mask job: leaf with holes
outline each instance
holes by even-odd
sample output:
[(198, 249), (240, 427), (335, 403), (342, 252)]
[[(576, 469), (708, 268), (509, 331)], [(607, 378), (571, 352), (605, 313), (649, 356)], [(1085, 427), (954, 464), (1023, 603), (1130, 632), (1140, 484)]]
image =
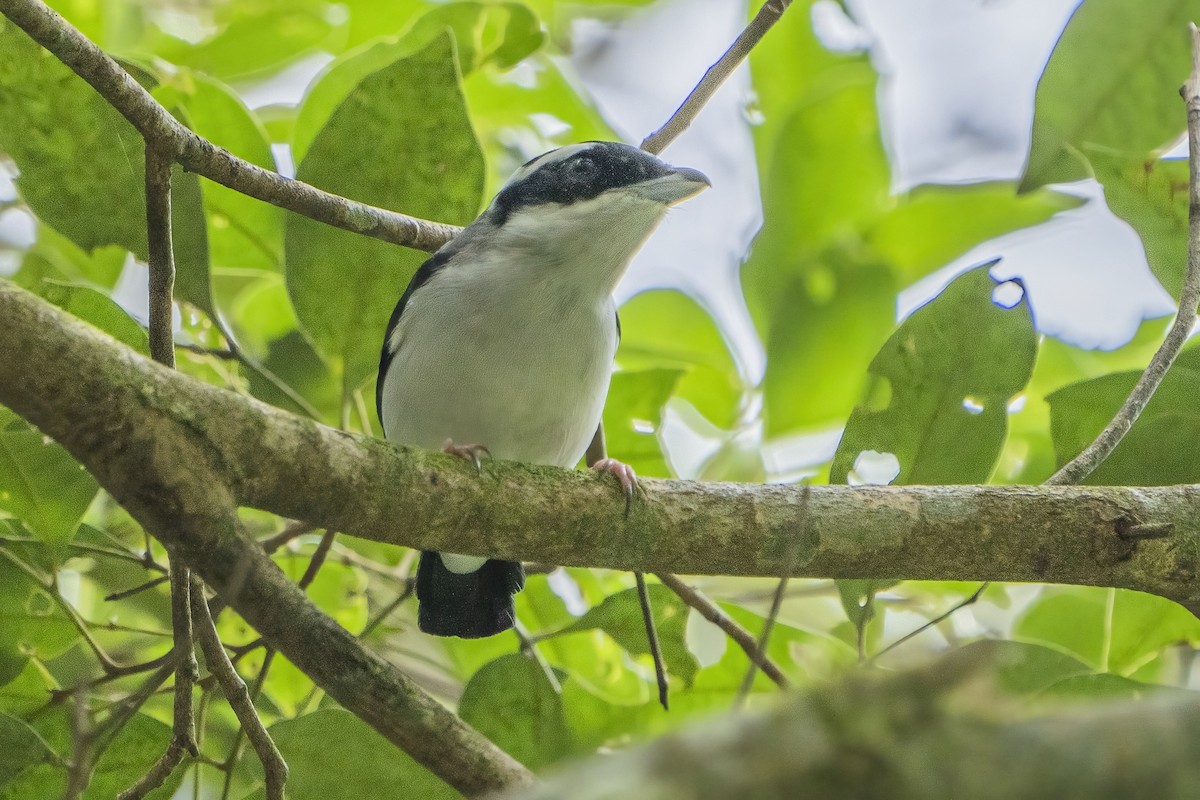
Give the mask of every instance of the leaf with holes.
[(830, 483), (846, 483), (862, 452), (893, 453), (900, 465), (897, 484), (982, 483), (989, 477), (1007, 433), (1007, 402), (1025, 387), (1033, 369), (1038, 343), (1028, 299), (1019, 285), (1009, 281), (1000, 287), (1020, 290), (1020, 299), (1008, 309), (996, 302), (997, 282), (989, 275), (990, 263), (964, 273), (949, 284), (943, 292), (904, 321), (871, 362), (869, 385), (863, 402), (855, 408), (840, 441), (831, 470)]

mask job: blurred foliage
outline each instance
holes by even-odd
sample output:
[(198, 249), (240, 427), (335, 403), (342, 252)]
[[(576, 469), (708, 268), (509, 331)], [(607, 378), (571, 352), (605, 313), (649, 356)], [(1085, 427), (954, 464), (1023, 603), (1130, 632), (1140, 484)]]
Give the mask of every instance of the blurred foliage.
[[(761, 380), (738, 361), (710, 309), (670, 286), (637, 294), (621, 308), (624, 335), (604, 417), (610, 451), (645, 475), (669, 476), (691, 463), (689, 477), (751, 481), (796, 479), (778, 456), (817, 436), (843, 431), (836, 455), (800, 456), (811, 481), (873, 480), (868, 461), (895, 461), (894, 483), (1039, 482), (1091, 440), (1123, 399), (1162, 335), (1163, 322), (1148, 321), (1128, 345), (1106, 354), (1040, 335), (1023, 285), (993, 278), (988, 263), (963, 273), (897, 325), (897, 294), (995, 236), (1037, 225), (1081, 202), (1047, 185), (1090, 175), (1103, 185), (1106, 204), (1141, 236), (1153, 275), (1177, 294), (1186, 250), (1186, 165), (1158, 157), (1184, 130), (1176, 89), (1189, 67), (1185, 20), (1200, 17), (1200, 3), (1091, 0), (1076, 10), (1038, 85), (1030, 162), (1022, 179), (895, 191), (878, 108), (879, 78), (867, 53), (828, 49), (813, 31), (810, 0), (799, 0), (751, 56), (752, 95), (746, 107), (762, 190), (764, 224), (740, 269), (741, 290), (767, 357)], [(460, 225), (470, 220), (516, 166), (545, 149), (577, 140), (617, 138), (570, 65), (574, 23), (620, 21), (645, 3), (253, 0), (152, 4), (121, 0), (58, 0), (53, 6), (111, 53), (190, 128), (246, 160), (367, 202)], [(511, 633), (481, 641), (435, 640), (416, 633), (409, 551), (341, 537), (308, 593), (316, 603), (531, 768), (654, 736), (736, 702), (750, 666), (745, 653), (658, 583), (650, 587), (671, 685), (671, 713), (661, 711), (631, 576), (574, 568), (531, 577), (516, 606), (533, 651)], [(145, 664), (170, 648), (166, 587), (129, 592), (159, 575), (166, 555), (64, 450), (3, 408), (0, 415), (0, 798), (58, 796), (71, 755), (71, 709), (62, 690), (85, 687), (85, 723), (103, 728), (145, 673), (110, 675), (96, 653), (120, 665)], [(207, 381), (350, 430), (379, 433), (371, 399), (378, 346), (393, 303), (424, 256), (335, 230), (177, 171), (174, 197), (180, 370)], [(1186, 686), (1200, 622), (1170, 601), (1121, 590), (995, 585), (953, 616), (922, 626), (973, 595), (976, 584), (792, 581), (766, 651), (798, 685), (831, 678), (867, 659), (888, 669), (950, 646), (986, 650), (996, 661), (995, 681), (1029, 707), (1112, 696), (1139, 696), (1162, 684)], [(0, 153), (16, 170), (16, 210), (33, 216), (36, 242), (20, 252), (13, 280), (145, 354), (143, 315), (131, 289), (145, 279), (143, 144), (130, 126), (72, 73), (7, 22), (0, 21)], [(244, 622), (228, 611), (217, 622), (248, 681), (261, 676), (258, 705), (291, 768), (290, 794), (300, 799), (374, 796), (382, 785), (429, 798), (457, 795), (335, 704), (282, 657), (268, 657)], [(1199, 421), (1200, 355), (1187, 350), (1142, 417), (1093, 482), (1141, 485), (1200, 481)], [(169, 739), (170, 696), (159, 692), (103, 741), (88, 797), (109, 797), (137, 779)], [(217, 797), (237, 722), (206, 688), (205, 766), (192, 766), (151, 797), (168, 797), (180, 783)], [(774, 582), (706, 577), (699, 585), (754, 636), (762, 629)], [(297, 103), (246, 104), (252, 90), (295, 82), (299, 68), (316, 76)], [(306, 533), (274, 555), (293, 579), (304, 573), (320, 536)], [(232, 771), (228, 797), (262, 797), (261, 772), (246, 757)], [(262, 538), (279, 532), (283, 522), (247, 511), (246, 530)], [(750, 682), (751, 705), (774, 696), (775, 685), (759, 673)]]

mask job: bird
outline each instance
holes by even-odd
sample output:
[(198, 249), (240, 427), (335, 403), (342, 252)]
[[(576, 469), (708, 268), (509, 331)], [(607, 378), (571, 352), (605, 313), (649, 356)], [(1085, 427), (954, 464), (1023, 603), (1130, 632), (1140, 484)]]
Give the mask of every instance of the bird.
[[(377, 412), (387, 441), (445, 451), (471, 460), (481, 469), (480, 456), (570, 468), (577, 467), (600, 423), (621, 331), (613, 291), (633, 256), (664, 217), (668, 208), (710, 187), (709, 179), (696, 169), (672, 166), (648, 152), (617, 142), (593, 141), (559, 147), (525, 162), (501, 188), (480, 216), (432, 255), (415, 272), (392, 313), (382, 345), (376, 393)], [(514, 595), (524, 587), (524, 573), (520, 562), (424, 550), (417, 570), (418, 628), (431, 635), (479, 638), (501, 633), (515, 625)], [(629, 497), (637, 477), (628, 465), (605, 458), (592, 467), (615, 474)]]

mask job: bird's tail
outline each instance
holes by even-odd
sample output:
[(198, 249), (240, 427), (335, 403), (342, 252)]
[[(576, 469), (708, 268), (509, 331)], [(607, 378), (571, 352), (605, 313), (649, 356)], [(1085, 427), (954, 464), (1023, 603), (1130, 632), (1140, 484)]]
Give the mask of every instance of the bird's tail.
[(523, 588), (525, 577), (522, 565), (518, 562), (490, 559), (475, 571), (460, 574), (447, 569), (439, 552), (423, 551), (417, 573), (416, 592), (419, 602), (418, 622), (421, 630), (432, 635), (477, 638), (489, 636), (513, 627), (515, 619), (513, 595)]

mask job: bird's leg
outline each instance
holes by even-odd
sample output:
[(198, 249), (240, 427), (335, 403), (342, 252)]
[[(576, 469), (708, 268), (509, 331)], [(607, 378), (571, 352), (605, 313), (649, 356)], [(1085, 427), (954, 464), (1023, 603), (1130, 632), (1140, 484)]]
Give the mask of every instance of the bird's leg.
[(591, 465), (591, 469), (602, 472), (610, 472), (617, 477), (625, 497), (625, 517), (629, 515), (634, 497), (640, 487), (634, 469), (629, 465), (616, 459), (605, 457)]
[(478, 472), (482, 472), (481, 456), (487, 456), (490, 460), (491, 454), (487, 447), (477, 444), (461, 445), (455, 444), (452, 439), (447, 438), (441, 448), (442, 452), (472, 461)]

